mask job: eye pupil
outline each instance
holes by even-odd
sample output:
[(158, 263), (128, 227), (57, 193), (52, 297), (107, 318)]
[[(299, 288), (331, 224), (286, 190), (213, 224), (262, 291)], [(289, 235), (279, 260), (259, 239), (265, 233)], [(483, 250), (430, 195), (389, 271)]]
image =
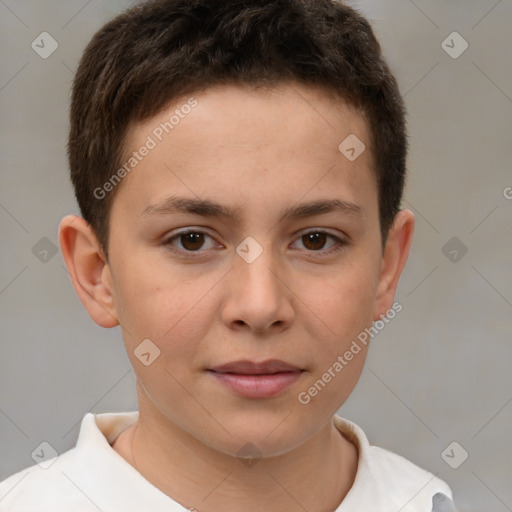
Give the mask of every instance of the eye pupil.
[[(315, 250), (319, 250), (325, 245), (327, 237), (325, 233), (309, 233), (305, 235), (304, 234), (303, 239), (304, 244), (308, 249)], [(312, 244), (314, 247), (309, 246)]]
[(204, 233), (191, 232), (182, 234), (181, 235), (181, 240), (183, 247), (189, 250), (195, 250), (200, 248), (204, 243)]

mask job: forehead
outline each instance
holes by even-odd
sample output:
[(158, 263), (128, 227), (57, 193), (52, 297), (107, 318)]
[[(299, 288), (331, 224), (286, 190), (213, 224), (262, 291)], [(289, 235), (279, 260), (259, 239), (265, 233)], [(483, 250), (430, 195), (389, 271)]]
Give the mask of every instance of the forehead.
[(131, 127), (127, 135), (125, 160), (149, 143), (152, 147), (123, 182), (123, 188), (127, 187), (127, 199), (143, 206), (142, 210), (170, 195), (169, 190), (179, 188), (197, 196), (231, 195), (243, 201), (268, 188), (280, 188), (280, 199), (299, 199), (306, 194), (329, 192), (335, 182), (341, 180), (349, 187), (345, 192), (350, 195), (352, 185), (363, 180), (367, 186), (376, 186), (373, 177), (369, 133), (364, 116), (342, 100), (317, 87), (288, 83), (271, 88), (257, 89), (245, 86), (226, 85), (216, 86), (174, 101), (155, 116)]
[[(131, 126), (125, 138), (125, 146), (129, 152), (138, 147), (148, 135), (152, 136), (157, 144), (172, 144), (172, 137), (185, 136), (183, 126), (193, 122), (200, 127), (203, 133), (208, 132), (208, 142), (217, 141), (221, 147), (243, 143), (248, 148), (253, 144), (264, 142), (271, 144), (276, 142), (274, 135), (286, 129), (286, 141), (280, 138), (281, 143), (288, 141), (292, 145), (302, 140), (306, 142), (320, 138), (331, 144), (333, 150), (337, 150), (339, 144), (348, 134), (357, 134), (369, 150), (370, 139), (368, 127), (363, 113), (329, 90), (317, 86), (301, 84), (292, 81), (261, 88), (249, 85), (215, 85), (201, 91), (180, 97), (172, 101), (155, 116)], [(201, 142), (196, 138), (193, 142), (197, 145)], [(186, 146), (179, 149), (186, 150)]]

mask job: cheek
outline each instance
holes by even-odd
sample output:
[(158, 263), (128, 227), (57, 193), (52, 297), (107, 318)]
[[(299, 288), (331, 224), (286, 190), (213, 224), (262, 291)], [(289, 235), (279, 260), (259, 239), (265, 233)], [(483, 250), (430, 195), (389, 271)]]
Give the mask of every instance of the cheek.
[(297, 399), (301, 404), (306, 405), (304, 412), (312, 416), (326, 414), (334, 414), (352, 392), (361, 374), (367, 354), (369, 344), (357, 337), (372, 325), (372, 316), (376, 287), (375, 270), (367, 266), (354, 264), (347, 266), (321, 282), (315, 279), (311, 279), (310, 294), (311, 302), (307, 303), (310, 321), (308, 325), (309, 337), (313, 341), (308, 351), (311, 355), (310, 376), (304, 382)]
[(341, 267), (335, 272), (321, 280), (314, 278), (310, 279), (308, 284), (304, 290), (308, 289), (308, 303), (318, 319), (323, 321), (325, 334), (329, 332), (339, 340), (346, 340), (372, 324), (372, 316), (377, 287), (377, 278), (375, 266), (354, 263)]
[(152, 271), (125, 272), (120, 277), (116, 297), (116, 307), (123, 330), (123, 337), (128, 348), (132, 350), (144, 339), (149, 338), (158, 346), (162, 354), (171, 366), (177, 366), (176, 362), (184, 358), (192, 360), (198, 351), (197, 344), (206, 336), (216, 308), (211, 304), (215, 294), (206, 293), (215, 284), (205, 277), (195, 280), (189, 280), (168, 271), (157, 272), (154, 266)]

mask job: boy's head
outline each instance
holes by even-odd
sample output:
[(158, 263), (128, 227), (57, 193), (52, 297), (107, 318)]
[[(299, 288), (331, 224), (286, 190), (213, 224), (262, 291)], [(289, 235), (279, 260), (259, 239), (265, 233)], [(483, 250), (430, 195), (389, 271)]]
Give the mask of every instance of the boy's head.
[[(124, 176), (135, 168), (137, 162), (128, 160), (133, 148), (126, 147), (126, 137), (131, 127), (155, 115), (168, 104), (218, 84), (242, 84), (257, 88), (270, 88), (280, 83), (289, 81), (318, 86), (354, 107), (368, 124), (368, 138), (364, 142), (373, 159), (372, 167), (377, 183), (381, 232), (383, 243), (400, 205), (406, 169), (406, 138), (403, 103), (395, 80), (382, 57), (379, 45), (368, 22), (350, 7), (330, 0), (160, 0), (139, 5), (119, 16), (101, 29), (86, 48), (75, 78), (71, 109), (71, 126), (68, 149), (72, 180), (82, 215), (94, 230), (107, 257), (111, 206), (121, 187)], [(166, 130), (148, 134), (158, 143), (158, 138), (168, 134), (169, 122)]]
[(73, 180), (84, 219), (69, 216), (60, 225), (60, 244), (77, 292), (94, 321), (105, 328), (119, 325), (137, 377), (140, 419), (164, 443), (166, 434), (234, 455), (249, 441), (264, 455), (277, 455), (310, 442), (351, 393), (361, 373), (369, 341), (368, 328), (393, 309), (394, 293), (410, 248), (414, 222), (411, 212), (398, 211), (403, 185), (406, 147), (402, 105), (395, 81), (379, 56), (379, 47), (367, 22), (347, 7), (324, 0), (252, 0), (221, 2), (210, 0), (170, 0), (140, 5), (107, 25), (91, 41), (77, 74), (73, 96), (69, 150)]

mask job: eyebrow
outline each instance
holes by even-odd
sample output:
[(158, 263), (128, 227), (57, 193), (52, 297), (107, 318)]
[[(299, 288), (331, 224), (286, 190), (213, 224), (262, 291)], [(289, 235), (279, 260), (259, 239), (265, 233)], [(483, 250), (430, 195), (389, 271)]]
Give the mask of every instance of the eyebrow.
[[(164, 215), (184, 213), (194, 214), (210, 218), (230, 218), (236, 221), (240, 219), (237, 211), (242, 207), (234, 208), (228, 207), (207, 199), (198, 199), (173, 196), (158, 204), (150, 205), (143, 211), (141, 216), (156, 215)], [(300, 204), (289, 207), (281, 211), (280, 219), (290, 219), (303, 218), (335, 212), (363, 217), (363, 209), (359, 206), (353, 203), (338, 199), (332, 199), (328, 200), (318, 200)]]

